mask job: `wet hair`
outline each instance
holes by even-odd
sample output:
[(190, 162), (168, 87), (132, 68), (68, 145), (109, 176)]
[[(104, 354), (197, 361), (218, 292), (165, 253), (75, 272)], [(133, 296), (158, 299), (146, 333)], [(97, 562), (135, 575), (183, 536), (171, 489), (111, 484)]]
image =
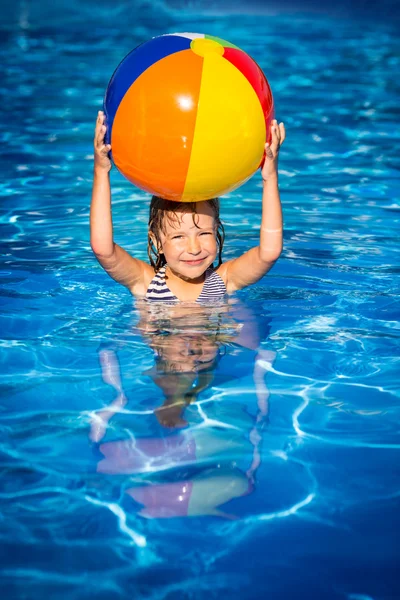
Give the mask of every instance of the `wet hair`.
[[(164, 254), (157, 249), (161, 246), (160, 231), (165, 233), (165, 218), (174, 223), (179, 223), (179, 217), (176, 213), (177, 210), (185, 210), (192, 213), (193, 223), (197, 226), (196, 219), (198, 202), (179, 202), (167, 200), (153, 195), (151, 202), (148, 227), (148, 254), (150, 263), (156, 272), (166, 264), (166, 260)], [(218, 267), (222, 262), (222, 252), (225, 235), (223, 226), (220, 220), (219, 213), (220, 209), (219, 202), (219, 198), (202, 201), (208, 204), (213, 209), (216, 227), (216, 236), (218, 248)], [(153, 241), (150, 234), (154, 235), (155, 243)]]

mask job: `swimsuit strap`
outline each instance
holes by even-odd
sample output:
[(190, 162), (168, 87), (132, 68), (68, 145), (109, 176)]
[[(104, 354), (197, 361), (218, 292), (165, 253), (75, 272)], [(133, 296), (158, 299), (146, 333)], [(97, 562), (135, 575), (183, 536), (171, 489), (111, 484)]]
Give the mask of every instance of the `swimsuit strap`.
[[(221, 300), (226, 293), (226, 287), (220, 275), (211, 267), (206, 270), (205, 279), (202, 290), (195, 303), (206, 303)], [(146, 300), (152, 301), (174, 303), (179, 302), (179, 300), (171, 291), (168, 287), (165, 278), (165, 274), (167, 265), (164, 265), (156, 274), (150, 283), (150, 284), (146, 293)]]
[(166, 283), (165, 279), (166, 265), (164, 265), (155, 275), (150, 283), (146, 293), (146, 299), (150, 301), (165, 302), (179, 302), (178, 298), (170, 291)]
[(206, 270), (206, 276), (202, 291), (196, 301), (196, 302), (201, 303), (206, 303), (222, 299), (227, 292), (225, 284), (220, 275), (211, 267)]

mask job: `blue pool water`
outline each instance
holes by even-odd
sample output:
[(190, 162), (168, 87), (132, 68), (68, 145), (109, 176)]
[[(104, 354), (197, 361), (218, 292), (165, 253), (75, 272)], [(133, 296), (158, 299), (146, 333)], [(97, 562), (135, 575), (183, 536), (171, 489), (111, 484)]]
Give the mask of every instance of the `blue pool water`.
[[(238, 2), (222, 8), (195, 1), (182, 11), (183, 2), (19, 2), (6, 9), (2, 20), (1, 160), (1, 442), (1, 554), (3, 598), (31, 600), (62, 597), (69, 599), (258, 599), (391, 600), (399, 599), (399, 482), (399, 174), (400, 166), (399, 85), (400, 50), (396, 25), (387, 9), (383, 17), (343, 9), (327, 15), (306, 3), (306, 10), (247, 3), (248, 14), (238, 14)], [(95, 117), (110, 75), (125, 53), (150, 36), (172, 31), (198, 31), (224, 37), (248, 51), (264, 69), (274, 93), (278, 119), (285, 121), (288, 135), (280, 157), (280, 181), (285, 223), (285, 250), (273, 270), (256, 285), (240, 293), (233, 304), (198, 315), (190, 311), (148, 317), (124, 290), (103, 273), (90, 250), (88, 223), (92, 168), (92, 138)], [(257, 243), (261, 193), (259, 175), (221, 202), (227, 237), (224, 258), (232, 258)], [(145, 260), (148, 198), (113, 171), (113, 211), (116, 242)], [(185, 407), (182, 414), (167, 401), (173, 391)]]

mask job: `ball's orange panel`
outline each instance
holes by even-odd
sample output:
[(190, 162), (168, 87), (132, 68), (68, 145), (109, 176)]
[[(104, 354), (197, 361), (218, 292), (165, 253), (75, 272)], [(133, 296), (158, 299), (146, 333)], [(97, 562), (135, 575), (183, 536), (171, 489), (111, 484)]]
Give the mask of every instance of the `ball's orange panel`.
[(203, 62), (203, 58), (195, 54), (189, 49), (168, 56), (157, 62), (146, 70), (131, 86), (121, 102), (114, 119), (111, 142), (114, 161), (116, 165), (132, 183), (145, 190), (167, 199), (179, 200), (183, 194), (191, 154), (200, 92)]

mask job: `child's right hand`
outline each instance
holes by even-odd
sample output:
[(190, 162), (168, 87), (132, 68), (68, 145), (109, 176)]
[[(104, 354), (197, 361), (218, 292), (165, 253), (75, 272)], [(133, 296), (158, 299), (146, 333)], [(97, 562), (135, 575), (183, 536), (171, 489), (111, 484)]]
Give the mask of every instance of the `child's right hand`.
[(105, 116), (103, 111), (99, 111), (96, 123), (94, 141), (94, 163), (95, 169), (103, 170), (107, 172), (110, 171), (112, 165), (110, 159), (108, 155), (111, 149), (111, 144), (104, 144), (104, 139), (106, 131), (105, 120)]

